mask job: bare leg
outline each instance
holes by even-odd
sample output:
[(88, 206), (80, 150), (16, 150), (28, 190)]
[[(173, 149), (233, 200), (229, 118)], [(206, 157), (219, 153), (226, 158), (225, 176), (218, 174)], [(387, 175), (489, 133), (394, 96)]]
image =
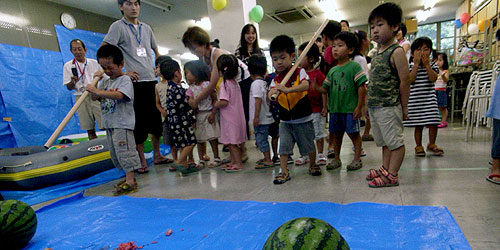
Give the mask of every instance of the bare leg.
[(368, 136), (370, 133), (371, 127), (371, 123), (369, 119), (366, 119), (364, 132), (363, 134), (364, 136)]
[(447, 123), (447, 119), (448, 113), (447, 107), (441, 107), (440, 110), (441, 110), (442, 120), (443, 123)]
[(246, 144), (244, 141), (242, 144), (238, 145), (239, 146), (241, 151), (241, 156), (239, 157), (243, 158), (247, 157), (247, 153)]
[(355, 149), (355, 153), (353, 161), (360, 161), (361, 150), (362, 144), (361, 136), (360, 136), (359, 132), (354, 133), (348, 134), (353, 144)]
[(167, 159), (161, 155), (160, 150), (160, 139), (158, 136), (151, 134), (151, 137), (153, 149), (153, 155), (154, 163), (158, 163), (163, 161)]
[(216, 139), (210, 141), (209, 142), (211, 146), (211, 148), (213, 152), (214, 158), (219, 158), (218, 144), (218, 140)]
[[(241, 144), (239, 145), (230, 144), (229, 147), (230, 152), (231, 156), (231, 164), (238, 167), (242, 168), (243, 167), (242, 158), (242, 149)], [(241, 150), (240, 148), (241, 146)]]
[(264, 163), (269, 165), (273, 165), (273, 161), (271, 160), (270, 151), (265, 151), (267, 152), (263, 152), (264, 157), (263, 162)]
[(340, 160), (340, 154), (342, 143), (343, 135), (345, 134), (341, 133), (343, 134), (334, 134), (333, 137), (333, 141), (332, 139), (334, 146), (335, 156), (335, 160)]
[(287, 169), (289, 155), (280, 155), (280, 164), (281, 172), (282, 172), (286, 174), (288, 174), (288, 167)]
[(316, 165), (316, 150), (314, 151), (310, 153), (309, 152), (310, 166), (312, 166)]
[(431, 145), (436, 143), (436, 141), (438, 130), (437, 125), (430, 125), (429, 128), (429, 144), (431, 144)]
[(278, 139), (279, 139), (277, 136), (276, 138), (272, 138), (271, 143), (273, 154), (273, 158), (278, 157), (278, 149), (277, 151), (278, 145)]
[(176, 147), (172, 145), (170, 145), (172, 157), (174, 161), (177, 161), (178, 160), (177, 147)]
[(91, 129), (93, 130), (87, 130), (89, 140), (92, 140), (97, 138), (96, 132), (95, 129)]
[(203, 160), (205, 155), (206, 155), (206, 143), (204, 142), (201, 142), (197, 143), (197, 149), (200, 162), (201, 161)]
[(334, 147), (334, 135), (333, 133), (329, 133), (328, 142), (328, 151), (335, 150)]
[(188, 158), (189, 155), (192, 155), (192, 150), (193, 152), (194, 145), (191, 145), (181, 148), (177, 163), (179, 165), (187, 166), (188, 162), (187, 158)]
[(391, 155), (391, 151), (388, 147), (384, 146), (382, 150), (383, 158), (383, 165), (385, 169), (388, 169), (390, 165)]
[(317, 152), (319, 154), (323, 154), (324, 148), (324, 138), (319, 138), (321, 139), (316, 140)]
[[(491, 169), (490, 174), (500, 174), (500, 159), (492, 159), (492, 165)], [(496, 177), (491, 178), (495, 181), (500, 181), (500, 178)]]
[(126, 183), (130, 185), (134, 185), (135, 183), (134, 179), (135, 175), (134, 171), (129, 171), (131, 172), (126, 172)]
[(136, 149), (138, 152), (141, 163), (141, 166), (143, 169), (148, 167), (147, 164), (147, 162), (144, 155), (144, 143), (140, 143), (142, 144), (136, 144)]
[(416, 144), (416, 146), (422, 146), (422, 140), (423, 126), (417, 126), (416, 128), (415, 126), (414, 133), (414, 137)]

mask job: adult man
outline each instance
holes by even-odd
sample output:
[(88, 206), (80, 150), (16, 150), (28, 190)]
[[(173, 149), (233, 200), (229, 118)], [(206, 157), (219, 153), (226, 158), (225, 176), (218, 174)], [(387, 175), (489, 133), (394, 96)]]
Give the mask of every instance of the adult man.
[(342, 20), (340, 21), (341, 27), (341, 31), (344, 31), (349, 32), (350, 30), (349, 22), (346, 20)]
[[(85, 56), (87, 50), (83, 41), (79, 39), (75, 39), (70, 42), (70, 50), (75, 58), (65, 63), (63, 69), (63, 84), (70, 90), (74, 90), (74, 94), (77, 102), (85, 90), (85, 86), (92, 81), (94, 73), (102, 69), (96, 60), (87, 58)], [(79, 108), (77, 113), (80, 123), (81, 130), (87, 130), (89, 140), (97, 138), (95, 127), (96, 120), (100, 129), (101, 127), (101, 113), (99, 101), (92, 101), (90, 97), (87, 97), (83, 102)]]
[(118, 5), (123, 15), (122, 19), (116, 21), (111, 25), (102, 45), (107, 44), (115, 45), (121, 49), (124, 55), (126, 74), (132, 79), (134, 87), (134, 102), (135, 118), (136, 122), (134, 132), (137, 150), (140, 156), (142, 168), (138, 170), (139, 174), (148, 172), (147, 163), (144, 156), (144, 143), (149, 133), (151, 136), (154, 154), (154, 164), (170, 163), (172, 160), (164, 158), (160, 153), (159, 148), (159, 139), (162, 134), (161, 116), (155, 105), (155, 87), (156, 81), (151, 52), (153, 49), (156, 59), (159, 55), (156, 40), (151, 28), (148, 24), (139, 21), (138, 18), (140, 11), (140, 0), (118, 0)]

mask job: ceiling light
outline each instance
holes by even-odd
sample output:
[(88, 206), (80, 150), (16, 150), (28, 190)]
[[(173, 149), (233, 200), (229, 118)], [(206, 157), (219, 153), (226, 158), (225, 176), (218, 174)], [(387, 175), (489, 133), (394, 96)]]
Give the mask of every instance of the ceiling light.
[(158, 45), (158, 50), (160, 54), (161, 55), (165, 55), (169, 53), (169, 49), (165, 47), (159, 46)]
[(194, 23), (195, 25), (200, 27), (204, 29), (205, 30), (211, 30), (211, 23), (209, 18), (208, 17), (204, 17), (199, 20), (194, 20)]
[(430, 16), (430, 12), (432, 11), (428, 10), (418, 10), (416, 14), (416, 19), (417, 17), (418, 22), (423, 22), (429, 18)]
[(342, 20), (343, 18), (342, 14), (337, 10), (337, 8), (336, 4), (334, 0), (319, 0), (318, 3), (318, 4), (320, 8), (324, 13), (326, 18), (330, 19), (331, 20)]
[(191, 53), (187, 52), (180, 55), (181, 60), (182, 59), (187, 60), (198, 60), (199, 58), (195, 55)]
[(29, 20), (22, 17), (11, 15), (4, 13), (0, 12), (0, 21), (2, 21), (8, 23), (9, 23), (20, 26), (24, 26), (30, 23)]
[(424, 0), (424, 9), (429, 9), (434, 7), (438, 0)]

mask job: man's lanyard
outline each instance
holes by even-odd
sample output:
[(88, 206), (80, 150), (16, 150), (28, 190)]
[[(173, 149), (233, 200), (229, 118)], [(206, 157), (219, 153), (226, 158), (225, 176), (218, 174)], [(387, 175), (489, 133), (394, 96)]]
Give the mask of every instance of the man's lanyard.
[(79, 64), (76, 59), (73, 59), (73, 64), (76, 64), (77, 67), (79, 72), (80, 72), (80, 77), (78, 77), (78, 82), (81, 78), (83, 83), (84, 81), (83, 76), (84, 76), (86, 69), (87, 63), (87, 59), (85, 59), (85, 64), (83, 70), (81, 68)]
[(124, 21), (122, 21), (128, 25), (131, 31), (135, 36), (139, 45), (141, 44), (142, 36), (141, 37), (142, 33), (142, 25), (140, 24), (138, 24), (138, 33), (137, 35), (136, 30), (133, 24), (128, 24)]

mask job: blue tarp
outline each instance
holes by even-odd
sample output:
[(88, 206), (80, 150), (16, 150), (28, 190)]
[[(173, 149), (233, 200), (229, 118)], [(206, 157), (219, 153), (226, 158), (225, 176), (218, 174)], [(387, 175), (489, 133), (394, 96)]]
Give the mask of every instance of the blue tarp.
[(63, 63), (73, 59), (74, 57), (70, 50), (70, 42), (74, 39), (78, 38), (84, 42), (87, 49), (86, 57), (89, 58), (96, 59), (96, 55), (97, 51), (101, 44), (105, 36), (105, 34), (83, 30), (78, 29), (70, 30), (60, 25), (54, 25), (57, 36), (58, 41), (61, 52)]
[[(343, 205), (328, 202), (302, 203), (297, 202), (281, 203), (246, 201), (241, 202), (204, 200), (175, 200), (148, 198), (84, 196), (80, 194), (45, 207), (37, 211), (38, 221), (38, 229), (33, 239), (25, 249), (41, 250), (48, 247), (54, 249), (115, 249), (120, 243), (134, 241), (137, 246), (144, 246), (144, 250), (153, 249), (193, 249), (242, 250), (261, 249), (268, 236), (278, 227), (286, 221), (300, 217), (310, 217), (322, 219), (337, 229), (353, 249), (406, 249), (440, 249), (471, 249), (463, 234), (446, 207), (402, 206), (361, 202)], [(168, 237), (164, 233), (171, 228), (174, 234)]]

